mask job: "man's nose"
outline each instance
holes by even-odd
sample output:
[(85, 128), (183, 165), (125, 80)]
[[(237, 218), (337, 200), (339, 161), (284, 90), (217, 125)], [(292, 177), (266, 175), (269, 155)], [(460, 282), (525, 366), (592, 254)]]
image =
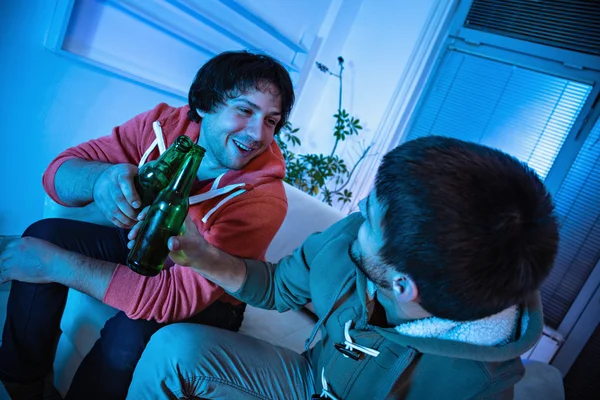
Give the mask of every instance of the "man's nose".
[(246, 130), (249, 137), (253, 142), (262, 143), (265, 141), (265, 138), (268, 133), (266, 128), (260, 119), (256, 118), (249, 122)]

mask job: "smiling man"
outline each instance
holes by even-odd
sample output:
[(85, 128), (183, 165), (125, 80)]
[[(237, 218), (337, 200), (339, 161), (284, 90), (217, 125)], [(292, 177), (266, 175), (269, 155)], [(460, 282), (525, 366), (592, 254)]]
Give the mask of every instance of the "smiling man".
[(69, 220), (51, 219), (36, 222), (0, 256), (0, 280), (13, 280), (0, 354), (0, 377), (15, 399), (40, 392), (44, 377), (51, 371), (60, 321), (69, 287), (86, 293), (122, 311), (107, 322), (99, 339), (78, 370), (67, 397), (75, 399), (116, 399), (125, 397), (136, 364), (150, 336), (163, 325), (176, 321), (197, 322), (236, 331), (241, 323), (245, 305), (224, 293), (223, 289), (190, 270), (176, 264), (152, 278), (138, 275), (126, 267), (128, 229), (137, 221), (140, 199), (132, 182), (140, 165), (156, 158), (181, 135), (186, 135), (206, 149), (190, 199), (189, 217), (206, 240), (215, 246), (241, 257), (264, 259), (267, 248), (284, 219), (288, 207), (281, 178), (285, 177), (285, 165), (274, 136), (286, 122), (294, 102), (293, 88), (289, 75), (282, 65), (269, 56), (244, 52), (227, 52), (210, 59), (198, 72), (189, 91), (189, 105), (177, 108), (162, 104), (113, 129), (112, 134), (66, 150), (53, 160), (43, 176), (45, 191), (57, 202), (65, 206), (81, 206), (94, 202), (114, 227), (109, 227)]
[[(129, 395), (131, 399), (166, 399), (177, 398), (236, 399), (511, 399), (514, 385), (525, 373), (519, 356), (533, 346), (542, 334), (543, 322), (538, 288), (552, 267), (558, 244), (558, 230), (550, 197), (536, 173), (516, 159), (497, 150), (455, 139), (432, 136), (410, 141), (388, 152), (378, 170), (375, 188), (360, 205), (360, 213), (352, 214), (323, 232), (311, 235), (297, 251), (275, 264), (237, 258), (215, 249), (188, 223), (187, 235), (170, 238), (171, 257), (219, 284), (233, 296), (257, 307), (282, 311), (299, 308), (312, 301), (319, 319), (302, 355), (253, 338), (205, 326), (168, 326), (153, 336), (135, 372)], [(320, 329), (322, 339), (310, 347)], [(137, 226), (132, 229), (131, 237), (136, 236)]]

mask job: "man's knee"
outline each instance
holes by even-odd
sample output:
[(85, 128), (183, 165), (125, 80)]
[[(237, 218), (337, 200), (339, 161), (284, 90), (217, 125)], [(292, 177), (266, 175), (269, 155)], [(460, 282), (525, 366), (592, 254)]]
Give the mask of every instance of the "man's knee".
[(26, 229), (22, 236), (23, 237), (33, 237), (45, 240), (52, 243), (56, 243), (60, 237), (64, 234), (64, 223), (62, 227), (60, 222), (64, 220), (54, 219), (43, 219), (33, 223)]
[(123, 368), (133, 370), (137, 364), (147, 344), (154, 333), (160, 329), (163, 325), (155, 321), (137, 320), (130, 319), (124, 312), (119, 312), (107, 322), (101, 332), (100, 343), (101, 348), (105, 361), (114, 368)]
[(202, 325), (190, 323), (174, 323), (166, 326), (157, 331), (152, 337), (148, 344), (147, 349), (159, 351), (167, 346), (172, 351), (185, 353), (189, 351), (191, 345), (195, 349), (204, 345), (211, 335), (209, 333), (212, 328)]
[(178, 323), (166, 326), (158, 331), (153, 335), (144, 352), (143, 358), (149, 360), (154, 363), (163, 360), (171, 363), (175, 362), (180, 367), (185, 369), (186, 365), (191, 367), (196, 366), (199, 360), (210, 360), (210, 353), (214, 352), (219, 346), (219, 342), (215, 332), (221, 332), (225, 334), (232, 333), (230, 332), (202, 325), (186, 323)]

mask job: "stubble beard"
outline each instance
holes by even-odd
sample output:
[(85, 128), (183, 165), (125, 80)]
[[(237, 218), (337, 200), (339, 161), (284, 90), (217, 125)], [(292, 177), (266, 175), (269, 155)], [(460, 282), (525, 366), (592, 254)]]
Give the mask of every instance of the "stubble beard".
[(383, 269), (381, 264), (370, 257), (366, 257), (362, 254), (357, 238), (352, 243), (349, 253), (351, 258), (354, 263), (363, 274), (379, 288), (390, 289), (391, 287), (389, 283), (385, 278)]

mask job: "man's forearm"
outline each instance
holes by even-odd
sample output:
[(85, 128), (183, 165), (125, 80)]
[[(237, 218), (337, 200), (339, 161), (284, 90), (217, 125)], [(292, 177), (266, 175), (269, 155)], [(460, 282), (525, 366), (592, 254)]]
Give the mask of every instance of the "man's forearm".
[(116, 267), (116, 263), (99, 260), (77, 253), (64, 250), (64, 253), (58, 255), (49, 277), (50, 280), (64, 285), (77, 290), (101, 301), (102, 301), (107, 290), (113, 274)]
[(195, 271), (206, 278), (220, 286), (228, 292), (233, 293), (238, 291), (244, 282), (246, 277), (246, 265), (242, 259), (228, 254), (214, 246), (210, 245), (202, 259), (196, 261), (195, 265), (189, 266)]
[(107, 169), (113, 165), (101, 162), (78, 159), (70, 159), (62, 164), (57, 171), (54, 180), (55, 189), (58, 196), (63, 202), (72, 206), (80, 206), (85, 205), (93, 201), (93, 193), (94, 185), (98, 177)]

